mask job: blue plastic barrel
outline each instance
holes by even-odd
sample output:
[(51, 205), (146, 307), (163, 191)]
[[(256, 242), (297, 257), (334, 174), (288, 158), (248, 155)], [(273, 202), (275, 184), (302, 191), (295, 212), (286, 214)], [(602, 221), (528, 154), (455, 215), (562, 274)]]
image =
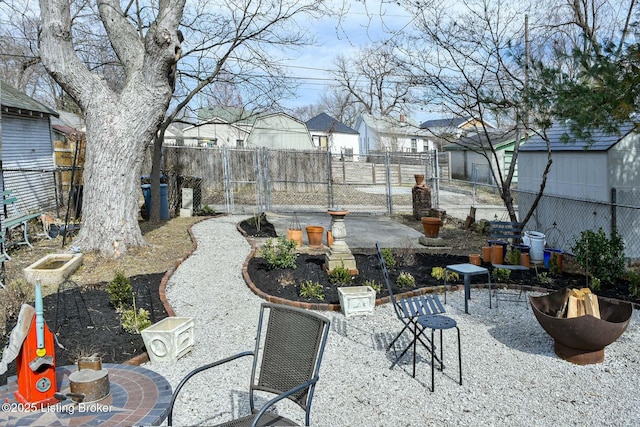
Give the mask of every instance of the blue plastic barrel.
[[(160, 220), (166, 220), (170, 219), (168, 204), (168, 184), (160, 184)], [(145, 202), (145, 207), (147, 219), (148, 219), (150, 215), (151, 197), (151, 184), (142, 184), (142, 189)]]

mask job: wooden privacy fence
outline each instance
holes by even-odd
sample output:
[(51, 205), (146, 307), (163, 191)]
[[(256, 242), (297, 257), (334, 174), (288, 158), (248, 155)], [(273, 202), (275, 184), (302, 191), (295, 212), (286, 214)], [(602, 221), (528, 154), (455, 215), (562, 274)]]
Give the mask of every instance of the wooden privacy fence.
[[(300, 211), (321, 212), (330, 207), (340, 206), (354, 212), (371, 213), (388, 213), (411, 212), (411, 188), (415, 182), (413, 174), (424, 174), (427, 184), (437, 188), (436, 182), (438, 170), (448, 170), (447, 155), (441, 157), (437, 168), (435, 153), (381, 153), (368, 156), (367, 160), (355, 162), (323, 151), (279, 150), (262, 148), (242, 149), (222, 147), (210, 148), (175, 146), (165, 146), (163, 154), (163, 173), (169, 186), (169, 205), (175, 213), (179, 213), (183, 183), (198, 186), (195, 194), (201, 197), (202, 205), (207, 205), (217, 210), (232, 213), (255, 213), (267, 210), (285, 212)], [(148, 174), (151, 170), (149, 153), (142, 173)]]

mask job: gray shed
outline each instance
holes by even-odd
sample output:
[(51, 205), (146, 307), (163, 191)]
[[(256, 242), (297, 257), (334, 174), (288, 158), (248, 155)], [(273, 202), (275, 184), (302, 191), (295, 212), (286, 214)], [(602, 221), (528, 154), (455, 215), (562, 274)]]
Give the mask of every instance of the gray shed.
[[(640, 173), (637, 165), (640, 136), (633, 124), (624, 124), (616, 135), (596, 130), (590, 140), (568, 137), (568, 128), (562, 125), (555, 125), (547, 131), (550, 142), (553, 162), (548, 176), (543, 198), (527, 228), (548, 233), (549, 244), (570, 252), (570, 248), (583, 230), (596, 230), (600, 227), (609, 234), (615, 225), (625, 241), (627, 258), (640, 259), (640, 203)], [(518, 159), (519, 175), (519, 212), (521, 217), (527, 211), (540, 185), (542, 173), (547, 162), (547, 145), (541, 137), (533, 137), (521, 147)]]
[(5, 83), (0, 81), (0, 96), (1, 104), (0, 127), (0, 144), (2, 155), (2, 169), (3, 189), (12, 190), (18, 197), (21, 211), (26, 212), (52, 208), (56, 205), (54, 171), (53, 142), (50, 117), (59, 115), (54, 111)]

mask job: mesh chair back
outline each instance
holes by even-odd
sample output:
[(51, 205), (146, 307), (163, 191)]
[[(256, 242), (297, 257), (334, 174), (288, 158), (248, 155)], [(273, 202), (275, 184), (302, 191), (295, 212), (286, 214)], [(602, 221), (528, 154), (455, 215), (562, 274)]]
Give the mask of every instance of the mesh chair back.
[[(283, 306), (265, 303), (261, 312), (260, 330), (262, 328), (264, 308), (269, 308), (267, 327), (263, 343), (263, 348), (259, 350), (261, 333), (259, 329), (256, 354), (261, 354), (261, 361), (257, 384), (252, 377), (252, 390), (262, 390), (278, 394), (291, 389), (313, 378), (318, 372), (328, 332), (329, 319), (309, 311), (287, 306)], [(306, 411), (313, 395), (313, 385), (289, 397)]]

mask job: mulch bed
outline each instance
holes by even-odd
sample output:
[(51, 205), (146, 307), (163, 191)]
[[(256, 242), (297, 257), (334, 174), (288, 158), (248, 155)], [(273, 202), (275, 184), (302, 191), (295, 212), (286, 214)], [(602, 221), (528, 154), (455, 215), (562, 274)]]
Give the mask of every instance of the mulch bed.
[[(104, 363), (122, 363), (145, 352), (142, 336), (124, 331), (120, 323), (120, 316), (110, 304), (106, 290), (107, 282), (80, 288), (69, 282), (60, 285), (59, 291), (43, 298), (44, 315), (47, 326), (55, 334), (59, 344), (65, 348), (55, 348), (56, 366), (74, 365), (77, 357), (99, 353)], [(168, 316), (160, 299), (158, 289), (164, 273), (135, 276), (130, 278), (136, 298), (136, 306), (149, 311), (152, 323)], [(6, 384), (7, 377), (15, 374), (15, 362), (9, 364), (7, 373), (0, 376), (0, 385)], [(9, 331), (13, 329), (17, 319), (10, 319), (8, 326)], [(8, 336), (1, 344), (3, 349), (8, 342)]]

